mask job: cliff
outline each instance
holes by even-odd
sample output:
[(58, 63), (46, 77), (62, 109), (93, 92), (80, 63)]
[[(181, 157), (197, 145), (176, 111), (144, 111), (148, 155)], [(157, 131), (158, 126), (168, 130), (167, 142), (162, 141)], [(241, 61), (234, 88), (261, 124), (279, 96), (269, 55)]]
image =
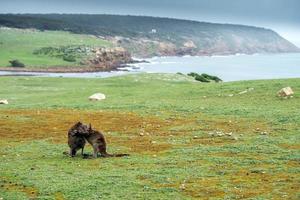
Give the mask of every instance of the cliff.
[(120, 65), (127, 64), (133, 62), (133, 60), (131, 57), (130, 53), (123, 48), (121, 47), (118, 47), (114, 48), (97, 48), (93, 49), (93, 54), (83, 62), (85, 62), (85, 65), (92, 67), (96, 69), (96, 71), (111, 70), (120, 67)]

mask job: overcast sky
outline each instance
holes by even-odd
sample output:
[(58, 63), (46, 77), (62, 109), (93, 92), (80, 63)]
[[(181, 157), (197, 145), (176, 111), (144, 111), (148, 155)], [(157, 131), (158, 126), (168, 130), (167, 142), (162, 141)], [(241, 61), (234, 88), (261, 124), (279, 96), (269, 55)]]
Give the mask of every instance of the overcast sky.
[(273, 29), (300, 47), (300, 0), (0, 0), (0, 13), (79, 13), (102, 14), (121, 14), (157, 16), (166, 17), (189, 19), (212, 22), (242, 24), (260, 26)]

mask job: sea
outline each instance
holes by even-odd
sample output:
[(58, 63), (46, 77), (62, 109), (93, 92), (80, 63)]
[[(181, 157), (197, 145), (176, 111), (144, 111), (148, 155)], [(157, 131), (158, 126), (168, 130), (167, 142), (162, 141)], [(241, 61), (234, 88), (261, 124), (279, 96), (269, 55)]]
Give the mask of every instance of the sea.
[(246, 55), (240, 54), (224, 56), (193, 56), (171, 57), (155, 57), (147, 59), (145, 63), (141, 63), (133, 64), (120, 68), (121, 71), (84, 73), (56, 73), (8, 72), (0, 71), (0, 75), (11, 76), (11, 75), (16, 76), (24, 75), (28, 76), (49, 77), (69, 77), (92, 78), (104, 78), (113, 76), (117, 76), (136, 73), (177, 73), (179, 72), (185, 74), (192, 72), (200, 73), (205, 73), (219, 77), (224, 81), (254, 80), (261, 79), (270, 79), (293, 78), (300, 78), (300, 53), (284, 53), (282, 54), (262, 54)]

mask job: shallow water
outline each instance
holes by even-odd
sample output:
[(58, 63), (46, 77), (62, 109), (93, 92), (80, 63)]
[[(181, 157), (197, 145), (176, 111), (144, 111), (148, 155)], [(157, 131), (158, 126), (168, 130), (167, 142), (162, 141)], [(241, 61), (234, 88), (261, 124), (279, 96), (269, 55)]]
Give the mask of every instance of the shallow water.
[(206, 73), (218, 76), (225, 81), (247, 80), (260, 79), (291, 78), (300, 77), (300, 53), (291, 53), (287, 54), (267, 54), (245, 55), (219, 56), (215, 56), (207, 57), (209, 56), (197, 57), (188, 56), (180, 57), (156, 57), (146, 60), (151, 63), (140, 63), (132, 65), (128, 68), (125, 68), (130, 71), (106, 72), (82, 73), (42, 73), (0, 72), (0, 75), (18, 75), (16, 74), (55, 77), (106, 77), (122, 75), (131, 73), (144, 72), (154, 73), (158, 72), (162, 73), (174, 73), (178, 72), (185, 73), (193, 72), (202, 73)]

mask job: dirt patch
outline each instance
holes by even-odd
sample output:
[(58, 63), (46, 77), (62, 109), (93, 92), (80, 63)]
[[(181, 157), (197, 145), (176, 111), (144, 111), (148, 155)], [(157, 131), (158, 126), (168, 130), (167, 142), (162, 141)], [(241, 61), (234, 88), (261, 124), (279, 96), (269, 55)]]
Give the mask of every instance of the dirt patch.
[(157, 153), (165, 151), (171, 148), (172, 146), (168, 143), (157, 143), (153, 138), (149, 137), (141, 137), (137, 136), (130, 139), (130, 143), (124, 143), (124, 146), (127, 146), (132, 152), (139, 153)]
[(67, 143), (67, 131), (75, 122), (80, 121), (87, 123), (92, 123), (93, 127), (98, 130), (103, 131), (109, 145), (122, 146), (130, 149), (131, 152), (144, 153), (156, 153), (165, 151), (172, 147), (167, 141), (169, 136), (188, 137), (192, 137), (188, 145), (222, 145), (237, 142), (231, 138), (213, 138), (208, 135), (199, 137), (193, 140), (193, 133), (199, 131), (204, 133), (215, 130), (220, 130), (224, 132), (245, 133), (255, 133), (254, 127), (260, 127), (260, 130), (270, 130), (266, 123), (259, 122), (248, 120), (230, 121), (223, 119), (214, 118), (214, 119), (204, 116), (192, 116), (188, 119), (178, 116), (164, 119), (154, 116), (141, 116), (135, 113), (129, 112), (92, 111), (65, 109), (55, 109), (41, 110), (37, 109), (27, 110), (20, 109), (18, 110), (2, 110), (0, 114), (0, 126), (1, 128), (0, 137), (9, 140), (18, 142), (22, 141), (40, 139), (49, 139), (50, 142), (57, 143)]
[(217, 186), (220, 185), (220, 179), (212, 177), (198, 178), (191, 179), (180, 181), (182, 182), (175, 181), (171, 179), (166, 180), (166, 183), (160, 183), (160, 184), (152, 182), (149, 178), (148, 180), (147, 177), (141, 176), (139, 179), (155, 188), (173, 188), (177, 189), (185, 195), (196, 199), (203, 199), (218, 198), (223, 199), (226, 193)]
[[(56, 143), (67, 143), (67, 131), (75, 122), (79, 121), (92, 124), (94, 129), (103, 131), (108, 142), (108, 145), (124, 146), (130, 149), (134, 152), (142, 153), (143, 152), (153, 152), (155, 153), (169, 149), (171, 147), (169, 144), (155, 141), (156, 137), (164, 136), (170, 134), (169, 128), (181, 124), (185, 124), (187, 120), (176, 119), (170, 120), (166, 120), (151, 116), (143, 117), (134, 113), (127, 113), (103, 111), (99, 111), (95, 112), (74, 110), (59, 109), (57, 110), (5, 110), (0, 113), (0, 126), (1, 128), (0, 137), (17, 142), (21, 141), (41, 139), (49, 139), (49, 141)], [(120, 136), (116, 136), (113, 132), (117, 132)], [(143, 136), (140, 135), (142, 132)]]
[(290, 160), (292, 161), (288, 161), (287, 164), (289, 167), (295, 167), (300, 168), (300, 160), (296, 161)]
[(36, 188), (13, 182), (14, 181), (10, 181), (2, 177), (0, 180), (0, 185), (1, 189), (13, 192), (21, 192), (26, 194), (26, 197), (27, 195), (29, 199), (37, 199), (38, 194), (38, 190)]
[[(144, 118), (132, 113), (100, 112), (93, 112), (73, 110), (6, 110), (1, 112), (0, 121), (0, 125), (2, 129), (0, 136), (4, 138), (9, 138), (21, 140), (24, 139), (41, 139), (53, 137), (57, 138), (59, 142), (65, 142), (67, 133), (68, 129), (77, 121), (81, 121), (86, 123), (91, 122), (94, 128), (106, 132), (120, 132), (126, 134), (135, 134), (142, 129), (149, 132), (154, 132), (158, 130), (157, 125), (160, 127), (164, 127), (166, 123), (162, 120), (153, 118)], [(65, 140), (61, 141), (63, 137)]]
[(295, 150), (300, 150), (300, 144), (279, 144), (279, 146), (286, 149)]
[(64, 195), (60, 192), (56, 192), (58, 193), (55, 193), (54, 198), (55, 196), (55, 200), (65, 200)]
[(271, 193), (274, 199), (297, 199), (297, 191), (300, 185), (297, 179), (297, 175), (279, 173), (277, 174), (270, 174), (266, 172), (257, 170), (239, 170), (236, 174), (232, 174), (231, 179), (230, 177), (231, 183), (235, 186), (231, 189), (231, 193), (235, 194), (236, 198), (243, 199), (251, 198), (259, 196), (267, 196)]
[(208, 136), (204, 137), (198, 138), (191, 140), (191, 145), (193, 146), (199, 144), (204, 145), (217, 146), (221, 146), (225, 144), (229, 144), (237, 142), (237, 141), (232, 138), (226, 137), (215, 137)]
[(199, 128), (200, 130), (209, 132), (212, 131), (220, 131), (226, 133), (231, 132), (234, 134), (241, 134), (239, 133), (246, 134), (258, 134), (262, 132), (266, 132), (271, 133), (272, 131), (270, 124), (269, 124), (263, 120), (240, 119), (236, 120), (233, 119), (231, 120), (219, 118), (215, 118), (211, 119), (211, 117), (207, 117), (204, 119), (198, 120)]
[(194, 179), (188, 180), (184, 183), (182, 183), (179, 187), (183, 193), (194, 198), (201, 199), (222, 198), (220, 199), (224, 198), (225, 192), (218, 187), (218, 186), (220, 183), (220, 179), (214, 178), (204, 178), (200, 179)]

